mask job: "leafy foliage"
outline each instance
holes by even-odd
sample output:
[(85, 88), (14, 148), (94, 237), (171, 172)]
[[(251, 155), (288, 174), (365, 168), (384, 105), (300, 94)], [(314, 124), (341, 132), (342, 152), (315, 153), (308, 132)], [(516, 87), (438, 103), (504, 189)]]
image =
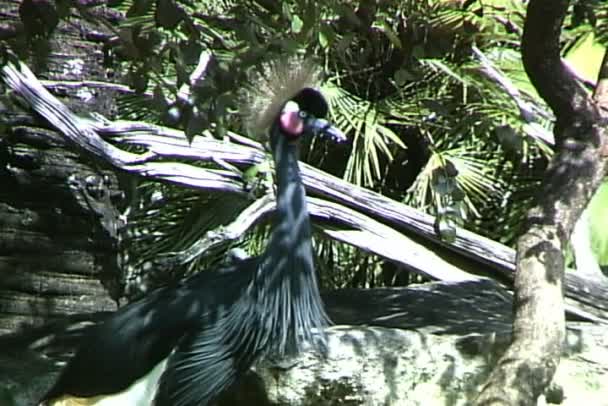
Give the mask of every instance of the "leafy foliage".
[[(207, 125), (220, 137), (228, 129), (242, 132), (238, 103), (256, 65), (295, 53), (309, 55), (325, 67), (326, 80), (322, 87), (331, 106), (332, 120), (351, 137), (351, 148), (347, 155), (331, 148), (318, 153), (311, 144), (303, 154), (310, 162), (342, 175), (349, 181), (374, 189), (439, 216), (437, 228), (448, 239), (455, 225), (463, 225), (509, 243), (516, 237), (521, 217), (531, 197), (530, 181), (539, 177), (551, 150), (544, 142), (530, 135), (517, 104), (492, 77), (487, 75), (470, 48), (477, 45), (500, 73), (517, 87), (526, 101), (544, 112), (544, 108), (525, 77), (517, 49), (524, 13), (520, 2), (474, 2), (426, 1), (386, 2), (364, 1), (357, 4), (335, 1), (320, 4), (303, 0), (280, 3), (262, 1), (226, 2), (212, 6), (197, 2), (134, 2), (121, 4), (128, 18), (119, 27), (121, 43), (116, 52), (127, 64), (131, 85), (142, 93), (147, 91), (157, 103), (146, 104), (161, 122), (171, 108), (180, 110), (173, 124), (194, 135)], [(325, 280), (332, 286), (369, 286), (382, 279), (382, 262), (326, 239), (318, 239), (319, 261), (334, 269), (336, 276)], [(193, 86), (191, 96), (186, 101), (177, 97), (181, 86), (189, 84), (189, 74), (203, 48), (212, 52), (215, 62), (199, 86)], [(174, 250), (195, 240), (196, 234), (187, 239), (169, 239)], [(146, 111), (135, 104), (123, 104), (125, 114)], [(218, 209), (200, 198), (189, 210), (199, 205), (213, 211)], [(550, 115), (532, 122), (547, 129)], [(195, 231), (199, 236), (212, 226), (204, 223)], [(152, 245), (151, 251), (165, 252), (169, 246)], [(167, 20), (157, 19), (162, 6)], [(177, 233), (163, 228), (161, 234)], [(143, 209), (141, 217), (151, 215)]]
[[(551, 114), (529, 83), (521, 62), (519, 48), (525, 12), (525, 2), (514, 0), (480, 0), (330, 1), (291, 0), (283, 2), (264, 0), (229, 1), (181, 0), (113, 0), (110, 5), (126, 17), (111, 27), (116, 35), (106, 46), (107, 63), (121, 67), (122, 79), (137, 92), (121, 99), (121, 116), (159, 122), (184, 129), (189, 137), (210, 136), (225, 138), (227, 131), (245, 132), (240, 113), (243, 92), (260, 63), (285, 59), (286, 55), (300, 54), (316, 61), (325, 71), (322, 88), (331, 106), (332, 119), (351, 139), (350, 149), (305, 145), (302, 158), (354, 183), (368, 187), (437, 216), (437, 230), (449, 241), (457, 224), (511, 245), (519, 234), (522, 221), (552, 152)], [(204, 196), (165, 185), (139, 184), (128, 220), (135, 228), (148, 230), (128, 241), (136, 268), (160, 253), (184, 249), (209, 230), (233, 220), (246, 202), (225, 196)], [(364, 286), (395, 282), (381, 260), (316, 235), (318, 257), (327, 287)], [(594, 44), (608, 44), (608, 9), (604, 1), (580, 0), (574, 3), (564, 35), (563, 50), (571, 55), (593, 34)], [(260, 246), (266, 231), (263, 224), (244, 244), (254, 250)], [(201, 75), (193, 74), (203, 52), (211, 53), (212, 59)], [(162, 209), (153, 197), (162, 193)]]

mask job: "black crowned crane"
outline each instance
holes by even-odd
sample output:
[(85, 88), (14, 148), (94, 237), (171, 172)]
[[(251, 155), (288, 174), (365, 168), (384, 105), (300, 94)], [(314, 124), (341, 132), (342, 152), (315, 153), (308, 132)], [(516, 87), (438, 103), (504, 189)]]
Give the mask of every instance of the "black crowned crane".
[(266, 249), (260, 256), (237, 261), (221, 269), (207, 270), (171, 286), (154, 291), (143, 299), (123, 307), (103, 322), (91, 328), (73, 357), (63, 370), (56, 383), (42, 399), (42, 405), (94, 405), (103, 406), (138, 405), (181, 406), (208, 405), (241, 376), (259, 359), (268, 354), (279, 355), (299, 352), (303, 341), (314, 341), (313, 330), (322, 335), (328, 320), (321, 301), (314, 268), (311, 241), (311, 229), (304, 190), (298, 165), (298, 140), (305, 135), (327, 135), (339, 141), (345, 137), (324, 119), (329, 107), (321, 94), (307, 83), (314, 76), (305, 65), (284, 64), (283, 72), (268, 75), (259, 84), (249, 115), (256, 131), (264, 130), (268, 135), (276, 172), (276, 208), (273, 231)]

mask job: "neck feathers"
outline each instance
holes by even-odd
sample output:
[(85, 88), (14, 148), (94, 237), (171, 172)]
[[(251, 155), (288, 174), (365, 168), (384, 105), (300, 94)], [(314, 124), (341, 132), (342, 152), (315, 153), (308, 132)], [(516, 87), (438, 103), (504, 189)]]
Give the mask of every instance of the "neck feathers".
[(323, 327), (327, 325), (327, 319), (320, 296), (315, 273), (311, 240), (311, 226), (306, 203), (306, 196), (298, 165), (297, 146), (280, 134), (272, 134), (271, 138), (277, 181), (277, 198), (274, 228), (262, 263), (260, 279), (271, 292), (279, 292), (268, 296), (263, 300), (273, 300), (271, 307), (275, 318), (272, 322), (271, 332), (277, 335), (271, 342), (276, 343), (274, 350), (280, 354), (298, 352), (303, 341), (313, 341), (312, 329), (317, 329), (320, 334)]

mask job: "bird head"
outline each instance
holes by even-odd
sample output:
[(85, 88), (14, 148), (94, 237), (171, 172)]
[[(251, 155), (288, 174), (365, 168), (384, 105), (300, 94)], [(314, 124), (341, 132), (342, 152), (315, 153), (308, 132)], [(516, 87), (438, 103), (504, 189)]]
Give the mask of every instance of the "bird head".
[(279, 134), (287, 137), (292, 140), (296, 140), (303, 136), (307, 135), (327, 137), (337, 142), (341, 142), (346, 140), (345, 135), (337, 128), (332, 125), (324, 118), (327, 114), (328, 110), (328, 105), (321, 93), (314, 89), (310, 88), (304, 88), (292, 99), (286, 102), (279, 114), (276, 125), (280, 131)]
[(330, 109), (325, 98), (317, 88), (319, 80), (319, 71), (308, 61), (298, 58), (293, 58), (281, 63), (274, 63), (265, 65), (259, 74), (252, 79), (252, 86), (248, 89), (245, 112), (245, 120), (250, 133), (255, 136), (285, 137), (292, 142), (304, 136), (317, 136), (326, 137), (338, 142), (347, 140), (344, 134), (325, 119)]

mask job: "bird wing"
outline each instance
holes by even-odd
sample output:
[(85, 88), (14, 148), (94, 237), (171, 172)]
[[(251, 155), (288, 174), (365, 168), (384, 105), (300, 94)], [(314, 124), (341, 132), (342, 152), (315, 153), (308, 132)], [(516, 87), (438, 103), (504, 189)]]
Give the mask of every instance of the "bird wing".
[(234, 358), (229, 353), (214, 336), (217, 332), (206, 330), (204, 332), (184, 338), (176, 352), (171, 355), (166, 369), (161, 378), (154, 404), (156, 406), (191, 406), (206, 405), (234, 383), (239, 375), (239, 371)]
[(189, 304), (187, 298), (176, 297), (176, 292), (163, 290), (119, 310), (101, 323), (91, 328), (73, 357), (63, 370), (57, 382), (45, 398), (49, 399), (64, 394), (86, 397), (115, 393), (124, 390), (132, 383), (143, 376), (170, 353), (171, 349), (176, 345), (188, 322), (186, 309)]
[(175, 285), (154, 291), (144, 298), (120, 309), (102, 322), (92, 327), (83, 340), (75, 355), (65, 367), (56, 383), (43, 399), (51, 399), (66, 394), (82, 397), (89, 397), (120, 392), (145, 375), (170, 354), (184, 337), (206, 318), (205, 313), (213, 309), (226, 307), (238, 297), (237, 288), (225, 290), (217, 286), (226, 286), (226, 279), (235, 278), (229, 274), (239, 274), (243, 264), (239, 262), (234, 265), (211, 272), (202, 272)]
[(198, 328), (183, 338), (169, 359), (165, 370), (161, 378), (154, 405), (159, 406), (192, 406), (207, 405), (235, 383), (251, 366), (265, 348), (268, 339), (267, 334), (261, 327), (261, 315), (250, 295), (246, 294), (240, 296), (238, 300), (228, 308), (218, 308), (208, 315)]

